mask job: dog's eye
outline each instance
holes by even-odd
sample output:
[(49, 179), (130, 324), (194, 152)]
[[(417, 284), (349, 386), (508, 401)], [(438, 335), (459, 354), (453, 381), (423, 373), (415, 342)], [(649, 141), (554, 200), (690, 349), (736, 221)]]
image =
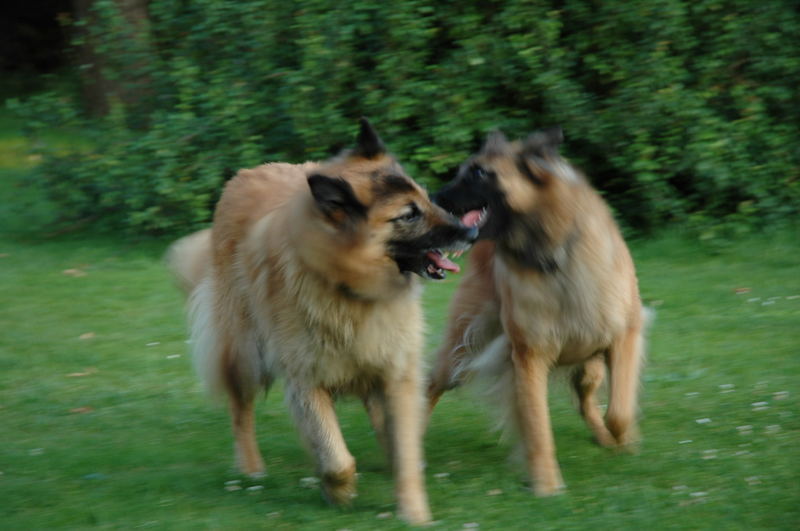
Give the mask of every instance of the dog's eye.
[(392, 219), (393, 222), (398, 221), (402, 221), (409, 222), (415, 220), (421, 216), (421, 212), (415, 203), (410, 203), (408, 206), (408, 210), (402, 215)]
[(473, 175), (479, 179), (484, 180), (488, 178), (488, 174), (487, 172), (483, 167), (479, 166), (475, 166), (473, 169)]

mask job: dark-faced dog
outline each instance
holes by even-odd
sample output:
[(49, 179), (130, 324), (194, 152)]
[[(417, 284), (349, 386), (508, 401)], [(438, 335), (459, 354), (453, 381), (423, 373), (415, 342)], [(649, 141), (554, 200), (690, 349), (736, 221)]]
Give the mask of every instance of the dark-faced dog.
[[(643, 314), (633, 260), (607, 205), (579, 171), (557, 153), (562, 137), (559, 128), (535, 133), (522, 141), (510, 142), (499, 132), (491, 133), (482, 150), (463, 164), (455, 180), (435, 195), (435, 202), (480, 230), (480, 239), (470, 254), (470, 265), (452, 301), (445, 341), (438, 353), (428, 392), (431, 409), (443, 393), (476, 372), (505, 384), (496, 388), (509, 390), (503, 407), (521, 435), (527, 467), (536, 495), (555, 495), (564, 484), (556, 459), (547, 400), (549, 371), (556, 366), (575, 366), (573, 382), (580, 401), (580, 411), (600, 444), (611, 447), (631, 445), (636, 439), (637, 394), (643, 351)], [(598, 406), (595, 393), (609, 371), (609, 403), (604, 419)]]

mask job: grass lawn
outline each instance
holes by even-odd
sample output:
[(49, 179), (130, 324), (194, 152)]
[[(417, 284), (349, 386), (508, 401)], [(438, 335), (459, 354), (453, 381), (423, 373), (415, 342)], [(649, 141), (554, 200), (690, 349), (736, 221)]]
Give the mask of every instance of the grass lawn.
[[(315, 471), (291, 426), (279, 385), (259, 407), (259, 438), (270, 475), (259, 481), (242, 478), (232, 470), (232, 446), (225, 407), (206, 399), (195, 379), (188, 359), (182, 301), (159, 260), (167, 241), (130, 242), (105, 236), (77, 234), (45, 238), (48, 207), (24, 184), (31, 164), (13, 122), (0, 118), (0, 396), (0, 529), (90, 528), (223, 529), (390, 529), (406, 527), (394, 517), (392, 479), (358, 401), (346, 399), (339, 404), (341, 424), (360, 471), (359, 495), (352, 509), (344, 511), (327, 506), (307, 479)], [(524, 485), (518, 464), (508, 461), (509, 450), (490, 429), (492, 415), (467, 391), (449, 392), (435, 412), (426, 438), (427, 482), (436, 529), (794, 529), (800, 528), (800, 240), (797, 229), (746, 238), (714, 253), (674, 232), (649, 241), (632, 241), (643, 297), (658, 310), (651, 333), (642, 401), (643, 444), (639, 455), (617, 455), (593, 445), (563, 381), (554, 380), (551, 403), (558, 455), (568, 490), (564, 496), (537, 500)], [(438, 344), (448, 302), (458, 276), (426, 287), (426, 308), (429, 319), (429, 353)]]

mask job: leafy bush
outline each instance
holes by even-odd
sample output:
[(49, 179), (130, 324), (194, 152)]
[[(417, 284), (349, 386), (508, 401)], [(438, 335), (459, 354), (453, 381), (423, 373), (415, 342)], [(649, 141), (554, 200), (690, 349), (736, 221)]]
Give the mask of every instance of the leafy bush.
[[(113, 0), (97, 0), (91, 34), (100, 42), (108, 77), (129, 84), (136, 97), (114, 102), (109, 116), (89, 126), (97, 133), (90, 150), (46, 155), (40, 180), (69, 217), (96, 217), (111, 226), (144, 231), (182, 231), (207, 221), (225, 178), (237, 169), (270, 160), (303, 161), (327, 156), (353, 136), (357, 116), (369, 116), (412, 174), (433, 187), (475, 149), (488, 130), (496, 126), (517, 137), (543, 125), (562, 124), (566, 133), (565, 150), (603, 191), (629, 229), (642, 232), (671, 222), (688, 222), (710, 233), (779, 223), (797, 215), (800, 203), (800, 99), (800, 13), (789, 0), (760, 3), (743, 0), (531, 1), (520, 0), (469, 2), (453, 1), (356, 2), (248, 0), (238, 2), (151, 0), (149, 32), (144, 36), (127, 31)], [(31, 126), (48, 126), (45, 116), (78, 121), (75, 103), (45, 97), (22, 106)]]

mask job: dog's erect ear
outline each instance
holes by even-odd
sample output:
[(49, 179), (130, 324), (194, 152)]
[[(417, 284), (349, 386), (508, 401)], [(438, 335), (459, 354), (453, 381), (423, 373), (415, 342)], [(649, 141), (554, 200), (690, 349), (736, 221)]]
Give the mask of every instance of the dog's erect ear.
[(535, 185), (540, 187), (546, 185), (554, 172), (553, 162), (558, 156), (558, 149), (563, 140), (563, 133), (561, 128), (556, 126), (534, 132), (523, 141), (521, 153), (517, 157), (516, 163), (517, 169)]
[(564, 138), (562, 130), (560, 126), (556, 126), (537, 131), (531, 134), (523, 143), (523, 150), (527, 155), (546, 158), (558, 153), (558, 149)]
[(543, 187), (549, 182), (549, 178), (550, 165), (544, 159), (536, 157), (527, 157), (519, 153), (515, 161), (518, 171), (537, 187)]
[(509, 143), (503, 132), (499, 130), (493, 130), (488, 135), (481, 152), (486, 155), (500, 155), (506, 152), (509, 145)]
[(373, 159), (386, 152), (386, 148), (375, 129), (365, 117), (360, 118), (360, 130), (356, 140), (357, 144), (353, 153), (358, 156), (369, 159)]
[(311, 192), (316, 204), (322, 213), (331, 221), (339, 225), (344, 225), (366, 217), (367, 209), (357, 198), (350, 184), (342, 178), (333, 178), (318, 174), (313, 174), (308, 177), (308, 182)]

